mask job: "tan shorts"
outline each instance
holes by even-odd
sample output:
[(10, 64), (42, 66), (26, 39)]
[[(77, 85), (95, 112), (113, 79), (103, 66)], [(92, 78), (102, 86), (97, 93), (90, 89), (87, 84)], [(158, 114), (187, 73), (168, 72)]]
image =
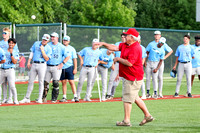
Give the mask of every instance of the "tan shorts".
[(122, 81), (123, 81), (122, 97), (122, 101), (125, 102), (134, 103), (136, 99), (139, 99), (139, 97), (138, 93), (140, 89), (143, 82), (143, 80), (137, 81), (132, 81), (126, 80), (124, 77)]

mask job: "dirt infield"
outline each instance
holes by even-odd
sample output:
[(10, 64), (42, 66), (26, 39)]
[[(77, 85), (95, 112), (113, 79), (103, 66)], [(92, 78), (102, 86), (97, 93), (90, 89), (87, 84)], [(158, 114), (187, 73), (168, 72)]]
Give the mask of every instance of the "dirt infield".
[[(153, 99), (155, 98), (143, 99), (146, 100), (161, 100), (174, 99), (178, 99), (189, 98), (184, 96), (185, 95), (179, 95), (179, 97), (174, 98), (173, 95), (166, 95), (162, 98), (161, 98)], [(31, 101), (31, 103), (26, 103), (17, 105), (13, 104), (4, 104), (0, 105), (0, 106), (4, 107), (2, 106), (16, 106), (31, 105), (39, 105), (41, 104), (34, 102), (36, 101)], [(45, 103), (41, 103), (44, 104), (71, 104), (76, 102), (72, 102), (71, 100), (68, 100), (68, 102), (59, 102), (59, 101), (56, 103), (52, 103), (50, 100)], [(99, 99), (95, 98), (97, 99), (90, 99), (92, 100), (91, 102), (85, 101), (82, 100), (82, 99), (78, 102), (75, 104), (80, 103), (89, 103), (100, 102)], [(101, 101), (104, 102), (112, 102), (121, 101), (121, 98), (115, 98), (111, 100)], [(193, 95), (192, 99), (193, 98), (200, 98), (200, 95)]]

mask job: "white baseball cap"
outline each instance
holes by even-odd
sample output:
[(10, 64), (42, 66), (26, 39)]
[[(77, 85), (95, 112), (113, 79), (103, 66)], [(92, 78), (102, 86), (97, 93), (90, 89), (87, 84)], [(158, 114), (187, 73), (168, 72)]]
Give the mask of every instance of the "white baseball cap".
[(50, 39), (50, 35), (48, 34), (44, 34), (42, 38), (43, 39), (49, 41)]
[(63, 40), (70, 41), (70, 37), (66, 35), (67, 36), (64, 36)]
[(95, 40), (94, 38), (92, 42), (99, 42), (99, 39), (95, 38)]
[(139, 40), (141, 40), (141, 36), (139, 34), (138, 39)]
[(161, 35), (161, 32), (160, 31), (156, 31), (155, 30), (154, 35), (158, 34)]
[(162, 37), (161, 37), (159, 41), (159, 43), (161, 43), (165, 44), (166, 40), (166, 38)]
[(59, 37), (59, 35), (55, 32), (54, 32), (50, 35), (54, 37)]

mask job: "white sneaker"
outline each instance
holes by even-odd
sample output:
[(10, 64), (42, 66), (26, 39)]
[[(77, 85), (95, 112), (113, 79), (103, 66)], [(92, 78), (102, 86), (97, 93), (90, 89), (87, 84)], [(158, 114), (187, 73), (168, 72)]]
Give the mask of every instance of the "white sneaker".
[(7, 101), (7, 99), (3, 99), (2, 103), (6, 103)]
[(102, 99), (100, 100), (105, 101), (107, 100), (104, 95), (103, 97), (102, 95)]
[(13, 104), (13, 100), (11, 99), (5, 102), (8, 104)]
[(16, 105), (19, 105), (19, 102), (18, 101), (14, 101), (15, 106)]
[(146, 95), (142, 95), (141, 99), (146, 99)]
[(163, 98), (163, 95), (161, 94), (160, 93), (158, 97), (160, 98)]
[(43, 99), (38, 99), (37, 98), (36, 103), (43, 103), (42, 100)]
[(90, 98), (85, 98), (82, 100), (86, 101), (90, 101), (88, 102), (92, 101)]
[(24, 98), (23, 100), (19, 101), (19, 103), (30, 103), (30, 99)]

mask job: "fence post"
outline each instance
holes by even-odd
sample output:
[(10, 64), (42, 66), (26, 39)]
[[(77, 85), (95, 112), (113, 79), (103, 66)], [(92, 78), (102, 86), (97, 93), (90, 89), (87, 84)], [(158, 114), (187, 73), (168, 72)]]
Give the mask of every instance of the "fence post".
[(98, 35), (99, 36), (97, 36), (100, 41), (100, 29), (99, 28), (97, 29)]
[(64, 23), (64, 29), (63, 27), (64, 31), (64, 36), (67, 35), (67, 30), (66, 23)]
[(16, 34), (15, 31), (16, 33), (15, 28), (15, 24), (13, 24), (13, 38), (17, 37), (16, 36)]
[(37, 41), (39, 41), (39, 25), (37, 28)]

